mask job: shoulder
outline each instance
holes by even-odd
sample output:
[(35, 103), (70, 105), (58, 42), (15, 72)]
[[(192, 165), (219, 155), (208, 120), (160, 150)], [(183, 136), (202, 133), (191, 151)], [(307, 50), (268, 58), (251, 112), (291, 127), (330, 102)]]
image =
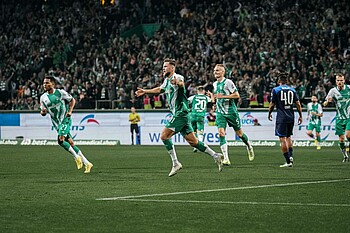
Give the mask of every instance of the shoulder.
[(179, 80), (184, 81), (185, 79), (183, 75), (175, 73), (174, 76), (177, 80)]

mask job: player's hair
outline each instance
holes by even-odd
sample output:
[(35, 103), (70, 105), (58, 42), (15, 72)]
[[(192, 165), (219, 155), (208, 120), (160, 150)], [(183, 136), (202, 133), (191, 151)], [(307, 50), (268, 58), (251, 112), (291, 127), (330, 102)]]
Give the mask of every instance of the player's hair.
[(343, 74), (342, 73), (338, 73), (337, 75), (336, 73), (336, 78), (339, 77), (345, 78)]
[(225, 68), (224, 64), (216, 64), (216, 66), (221, 67), (225, 69)]
[(289, 76), (288, 72), (280, 71), (278, 71), (277, 74), (278, 79), (281, 83), (286, 84)]
[(172, 65), (175, 66), (176, 62), (175, 59), (167, 58), (164, 60), (164, 63), (167, 62)]
[(56, 84), (56, 79), (52, 76), (45, 76), (44, 80), (45, 79), (50, 79), (50, 83), (51, 82), (55, 84)]
[(204, 89), (204, 87), (202, 86), (198, 86), (197, 89), (197, 91), (203, 91)]

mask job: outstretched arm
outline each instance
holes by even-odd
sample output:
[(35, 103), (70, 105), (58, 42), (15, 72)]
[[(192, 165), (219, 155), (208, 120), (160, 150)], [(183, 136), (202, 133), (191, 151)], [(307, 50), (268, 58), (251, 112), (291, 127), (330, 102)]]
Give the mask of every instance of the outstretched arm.
[(147, 89), (137, 88), (137, 91), (135, 93), (137, 97), (139, 97), (145, 94), (157, 94), (161, 93), (161, 88), (159, 87), (158, 87), (151, 89)]

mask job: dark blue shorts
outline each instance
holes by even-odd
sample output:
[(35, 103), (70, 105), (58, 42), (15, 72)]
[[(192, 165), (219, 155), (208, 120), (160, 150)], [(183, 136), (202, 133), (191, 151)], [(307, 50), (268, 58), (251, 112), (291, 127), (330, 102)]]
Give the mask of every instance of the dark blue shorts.
[(290, 122), (292, 123), (276, 123), (275, 130), (275, 135), (279, 137), (289, 137), (294, 134), (293, 133), (294, 122)]

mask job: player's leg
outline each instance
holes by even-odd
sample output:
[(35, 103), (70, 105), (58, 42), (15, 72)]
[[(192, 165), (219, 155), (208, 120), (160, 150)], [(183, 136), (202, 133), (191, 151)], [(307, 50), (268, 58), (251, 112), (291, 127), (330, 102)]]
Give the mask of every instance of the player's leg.
[[(348, 149), (347, 152), (348, 157), (350, 153), (350, 119), (348, 119), (346, 124), (345, 131), (345, 135), (347, 139), (347, 140), (349, 143)], [(349, 159), (348, 160), (349, 162)]]
[(58, 127), (58, 144), (72, 155), (74, 158), (78, 169), (81, 169), (82, 167), (82, 162), (81, 157), (77, 154), (73, 148), (66, 139), (67, 135), (68, 136), (72, 122), (71, 118), (65, 118), (62, 122)]
[(286, 162), (282, 165), (279, 166), (282, 167), (292, 167), (293, 165), (290, 160), (290, 153), (292, 153), (293, 151), (290, 152), (288, 145), (292, 142), (290, 141), (287, 142), (287, 137), (291, 135), (288, 135), (288, 127), (287, 123), (276, 123), (275, 130), (275, 135), (279, 137), (280, 142), (281, 146), (281, 150)]
[[(175, 148), (171, 140), (171, 138), (175, 133), (176, 132), (169, 128), (167, 128), (166, 127), (162, 130), (161, 135), (161, 139), (167, 151), (171, 158), (172, 162), (172, 168), (169, 174), (169, 178), (170, 177), (174, 175), (181, 169), (182, 169), (182, 165), (178, 160), (176, 153)], [(168, 122), (167, 127), (169, 124)]]
[(313, 133), (313, 129), (315, 128), (313, 124), (311, 123), (309, 123), (307, 127), (308, 131), (307, 130), (307, 134), (310, 138), (315, 139), (315, 137)]
[(226, 132), (227, 122), (225, 116), (219, 113), (218, 113), (216, 118), (215, 123), (218, 129), (219, 138), (220, 146), (221, 151), (224, 157), (224, 159), (223, 164), (228, 166), (229, 165), (231, 164), (228, 153), (228, 147), (226, 139)]
[[(181, 131), (182, 135), (187, 134), (184, 136), (186, 140), (191, 146), (196, 148), (202, 152), (203, 152), (213, 157), (219, 168), (219, 171), (221, 171), (223, 167), (223, 159), (224, 159), (223, 155), (212, 150), (209, 146), (202, 142), (198, 140), (193, 132), (189, 132)], [(188, 131), (190, 131), (189, 129)]]
[(134, 129), (133, 124), (130, 124), (131, 139), (131, 145), (134, 145)]
[(138, 144), (139, 145), (141, 145), (140, 134), (139, 128), (138, 124), (135, 124), (135, 133), (137, 138)]
[(77, 155), (81, 157), (82, 162), (85, 166), (85, 170), (84, 173), (90, 173), (91, 169), (93, 166), (93, 164), (88, 160), (80, 149), (80, 148), (76, 146), (70, 134), (71, 133), (69, 133), (66, 138), (66, 141), (68, 141), (72, 148), (73, 148)]
[[(195, 134), (195, 135), (198, 140), (198, 131), (196, 118), (195, 120), (193, 115), (192, 117), (191, 120), (191, 125)], [(198, 150), (198, 149), (194, 147), (193, 150), (193, 152), (197, 152)]]
[(252, 161), (254, 160), (255, 156), (254, 150), (252, 145), (248, 137), (243, 131), (241, 128), (241, 120), (240, 120), (238, 112), (236, 112), (231, 115), (232, 116), (226, 117), (226, 118), (228, 125), (233, 128), (236, 134), (245, 144), (247, 149), (248, 155), (249, 160)]
[(345, 142), (345, 130), (347, 125), (345, 120), (338, 120), (337, 118), (336, 123), (335, 134), (339, 136), (339, 145), (341, 152), (343, 156), (343, 162), (345, 162), (349, 160), (349, 158), (346, 151)]

